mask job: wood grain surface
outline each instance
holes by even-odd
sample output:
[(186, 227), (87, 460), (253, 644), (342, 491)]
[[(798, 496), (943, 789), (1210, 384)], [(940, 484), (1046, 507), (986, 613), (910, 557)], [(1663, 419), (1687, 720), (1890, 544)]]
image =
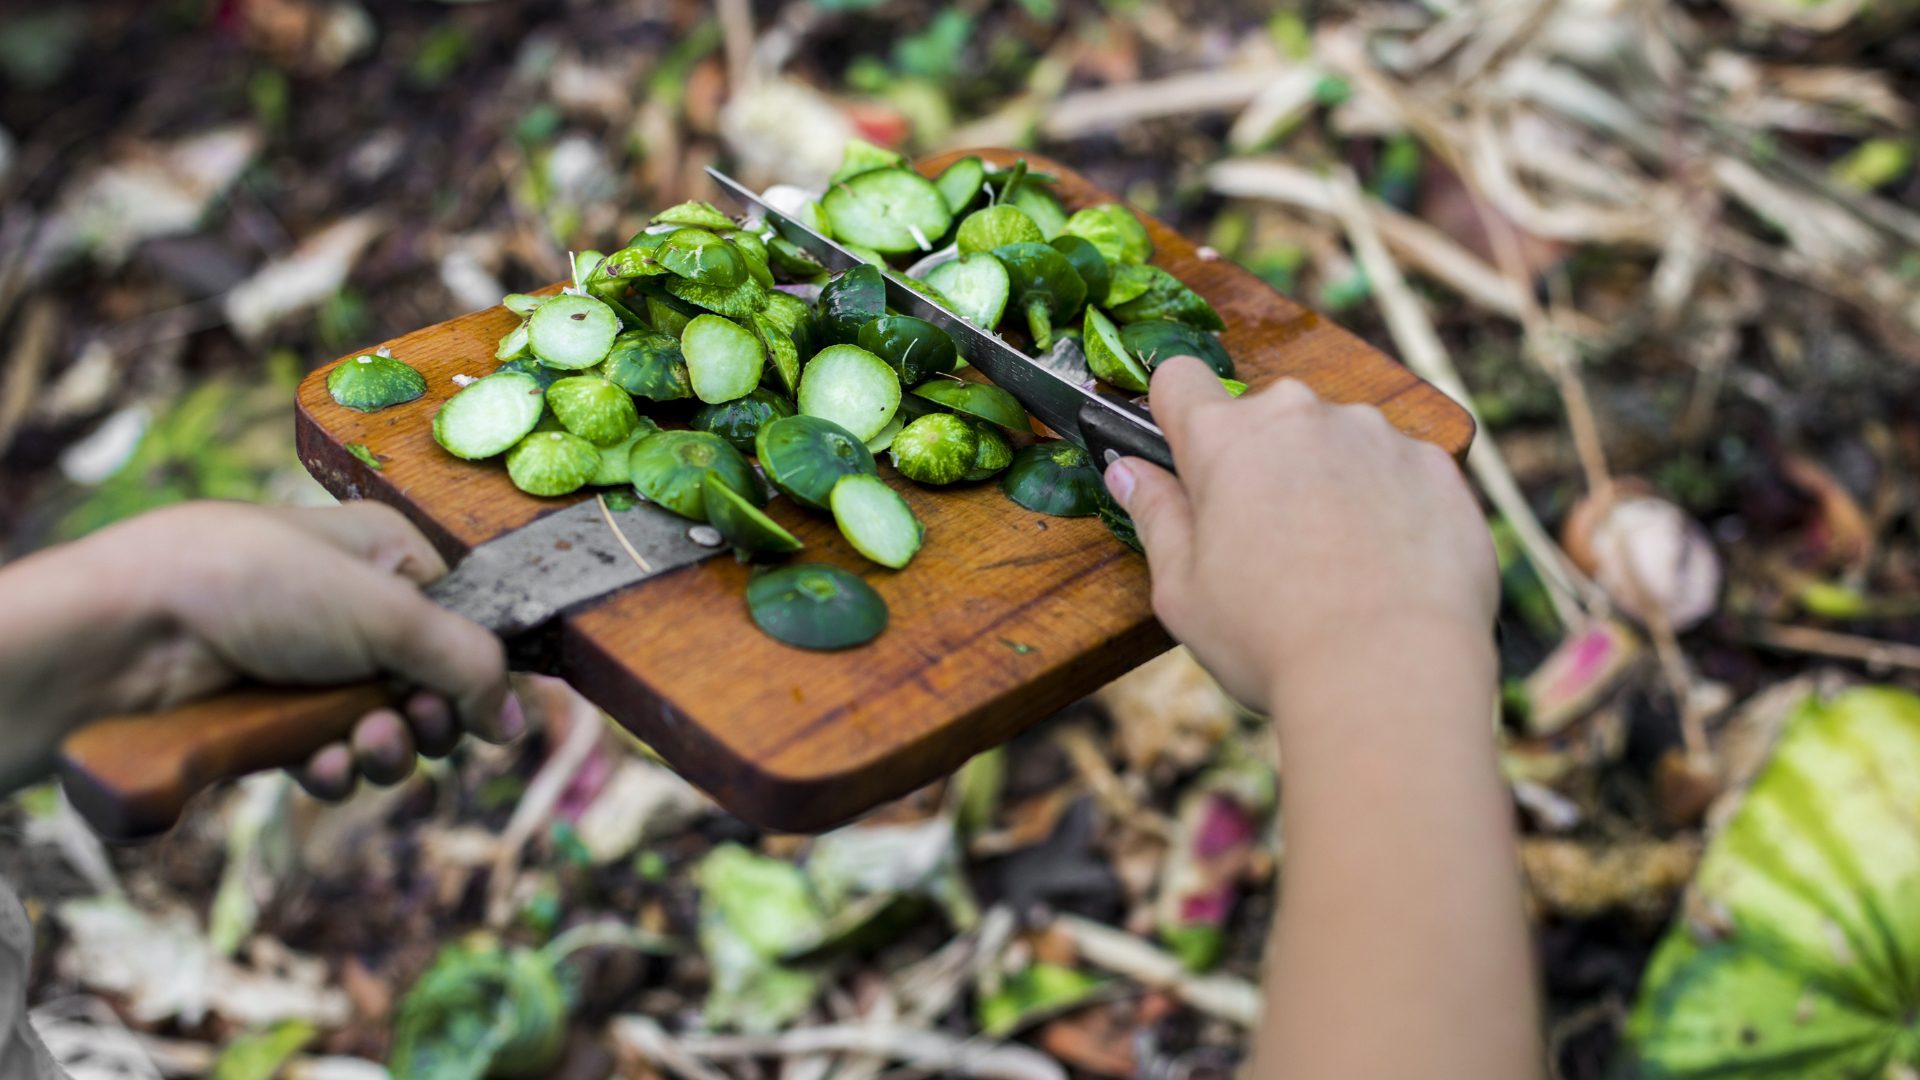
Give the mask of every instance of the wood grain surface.
[[(1008, 502), (994, 483), (932, 491), (904, 481), (883, 462), (881, 474), (905, 496), (927, 527), (926, 546), (904, 572), (880, 568), (854, 553), (828, 520), (780, 498), (769, 511), (808, 545), (798, 559), (831, 562), (865, 576), (891, 606), (892, 624), (872, 645), (836, 654), (782, 646), (754, 629), (742, 598), (749, 569), (723, 557), (655, 578), (562, 617), (544, 661), (735, 814), (773, 830), (808, 831), (829, 827), (937, 778), (1170, 646), (1149, 608), (1146, 563), (1092, 519), (1050, 519)], [(368, 416), (333, 404), (323, 384), (330, 365), (308, 376), (299, 390), (298, 441), (304, 464), (342, 499), (373, 498), (395, 505), (417, 523), (451, 559), (568, 501), (535, 499), (513, 488), (499, 463), (466, 463), (443, 452), (430, 437), (430, 417), (458, 387), (452, 377), (492, 371), (494, 347), (516, 318), (496, 306), (385, 343), (429, 380), (425, 398)], [(1256, 387), (1287, 376), (1300, 378), (1333, 402), (1374, 402), (1402, 430), (1462, 455), (1474, 431), (1465, 411), (1381, 353), (1225, 260), (1209, 259), (1168, 227), (1142, 214), (1156, 247), (1153, 261), (1185, 281), (1218, 308), (1229, 328), (1222, 338), (1245, 381)], [(1057, 191), (1069, 209), (1112, 198), (1058, 162), (1026, 153), (1030, 166), (1059, 176)], [(362, 443), (384, 462), (375, 472), (345, 448)], [(930, 176), (966, 150), (916, 163)], [(969, 151), (1003, 165), (1022, 155), (1003, 150)]]

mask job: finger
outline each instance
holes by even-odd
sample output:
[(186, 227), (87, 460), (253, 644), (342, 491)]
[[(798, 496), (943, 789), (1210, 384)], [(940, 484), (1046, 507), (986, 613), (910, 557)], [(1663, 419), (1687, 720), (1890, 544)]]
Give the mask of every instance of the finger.
[(296, 782), (313, 797), (325, 801), (339, 801), (351, 794), (355, 783), (354, 759), (350, 748), (345, 743), (332, 743), (316, 752), (304, 766), (289, 770)]
[(409, 697), (404, 709), (419, 754), (431, 758), (443, 757), (457, 745), (461, 734), (452, 706), (443, 695), (427, 692), (418, 692)]
[(428, 584), (445, 575), (449, 567), (427, 540), (405, 517), (389, 506), (369, 501), (355, 501), (336, 507), (298, 507), (274, 508), (270, 511), (287, 523), (387, 573), (395, 573), (418, 584)]
[(1166, 434), (1177, 461), (1186, 443), (1199, 428), (1194, 413), (1204, 407), (1233, 400), (1211, 368), (1203, 361), (1191, 356), (1176, 356), (1163, 361), (1152, 373), (1149, 396), (1149, 409), (1154, 419)]
[(492, 742), (509, 741), (525, 729), (524, 716), (507, 692), (505, 654), (501, 641), (487, 630), (432, 603), (410, 584), (361, 563), (347, 563), (339, 572), (339, 588), (353, 599), (348, 606), (355, 628), (381, 667), (423, 688), (445, 695), (452, 702), (464, 728)]
[(368, 714), (353, 728), (350, 743), (358, 772), (372, 783), (385, 786), (395, 783), (409, 775), (414, 768), (417, 756), (412, 733), (399, 713), (391, 709), (380, 709)]
[(1192, 533), (1192, 510), (1185, 490), (1174, 476), (1157, 466), (1138, 458), (1121, 458), (1107, 469), (1105, 477), (1109, 491), (1131, 516), (1151, 567), (1163, 571), (1187, 565)]

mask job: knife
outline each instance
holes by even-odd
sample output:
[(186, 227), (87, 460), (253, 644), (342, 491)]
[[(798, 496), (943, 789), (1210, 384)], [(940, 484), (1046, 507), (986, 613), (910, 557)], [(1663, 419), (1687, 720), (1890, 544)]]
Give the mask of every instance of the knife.
[[(301, 765), (326, 744), (346, 738), (362, 715), (395, 702), (399, 688), (376, 678), (348, 686), (325, 688), (242, 686), (215, 698), (156, 713), (97, 720), (69, 736), (60, 747), (58, 771), (69, 800), (96, 832), (110, 840), (133, 842), (170, 829), (188, 798), (218, 781), (266, 769)], [(436, 603), (509, 639), (521, 638), (563, 612), (639, 582), (700, 561), (725, 549), (717, 532), (647, 503), (616, 511), (598, 496), (555, 512), (473, 549), (451, 573), (424, 590)]]
[[(975, 326), (936, 301), (908, 285), (891, 268), (881, 267), (889, 307), (939, 326), (952, 338), (960, 354), (1058, 435), (1085, 448), (1104, 467), (1123, 455), (1143, 458), (1172, 472), (1173, 457), (1164, 435), (1147, 412), (1132, 403), (1107, 396), (1033, 360), (986, 329)], [(740, 205), (762, 214), (783, 237), (832, 270), (848, 270), (864, 261), (831, 239), (768, 204), (751, 189), (710, 165), (705, 172)]]

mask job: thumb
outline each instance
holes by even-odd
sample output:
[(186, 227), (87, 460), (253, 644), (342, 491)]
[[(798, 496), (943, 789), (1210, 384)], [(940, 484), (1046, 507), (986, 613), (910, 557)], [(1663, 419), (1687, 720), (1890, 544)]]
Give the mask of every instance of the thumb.
[(1115, 460), (1105, 473), (1105, 484), (1115, 500), (1131, 516), (1150, 563), (1165, 568), (1184, 566), (1188, 561), (1192, 531), (1192, 512), (1186, 492), (1174, 475), (1143, 459), (1127, 457)]

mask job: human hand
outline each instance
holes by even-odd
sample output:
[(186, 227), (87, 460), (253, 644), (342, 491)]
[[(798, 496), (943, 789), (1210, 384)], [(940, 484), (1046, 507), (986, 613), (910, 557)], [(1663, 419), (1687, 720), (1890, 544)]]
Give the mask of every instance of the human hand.
[(1327, 405), (1302, 383), (1289, 379), (1238, 400), (1229, 396), (1202, 361), (1185, 356), (1161, 363), (1152, 376), (1151, 409), (1174, 451), (1179, 477), (1134, 457), (1118, 460), (1105, 472), (1108, 489), (1133, 518), (1149, 561), (1155, 611), (1172, 635), (1189, 646), (1232, 696), (1254, 709), (1268, 711), (1275, 687), (1336, 648), (1351, 656), (1372, 646), (1378, 671), (1390, 673), (1396, 647), (1437, 634), (1491, 648), (1491, 630), (1498, 597), (1497, 569), (1485, 521), (1453, 461), (1442, 450), (1399, 434), (1374, 407)]
[(106, 714), (160, 710), (212, 693), (244, 677), (275, 684), (330, 685), (386, 674), (418, 687), (396, 708), (378, 709), (360, 720), (346, 742), (325, 746), (293, 773), (303, 786), (323, 799), (345, 796), (358, 776), (388, 784), (410, 774), (417, 754), (446, 754), (465, 729), (496, 743), (520, 735), (527, 723), (520, 704), (507, 689), (504, 648), (494, 634), (431, 603), (419, 589), (448, 570), (426, 539), (393, 509), (372, 502), (325, 509), (276, 508), (224, 503), (194, 503), (157, 511), (15, 564), (42, 563), (39, 574), (12, 577), (24, 585), (85, 596), (97, 613), (104, 602), (103, 655), (68, 655), (55, 662), (85, 670), (70, 680), (81, 699), (68, 708), (67, 725)]

